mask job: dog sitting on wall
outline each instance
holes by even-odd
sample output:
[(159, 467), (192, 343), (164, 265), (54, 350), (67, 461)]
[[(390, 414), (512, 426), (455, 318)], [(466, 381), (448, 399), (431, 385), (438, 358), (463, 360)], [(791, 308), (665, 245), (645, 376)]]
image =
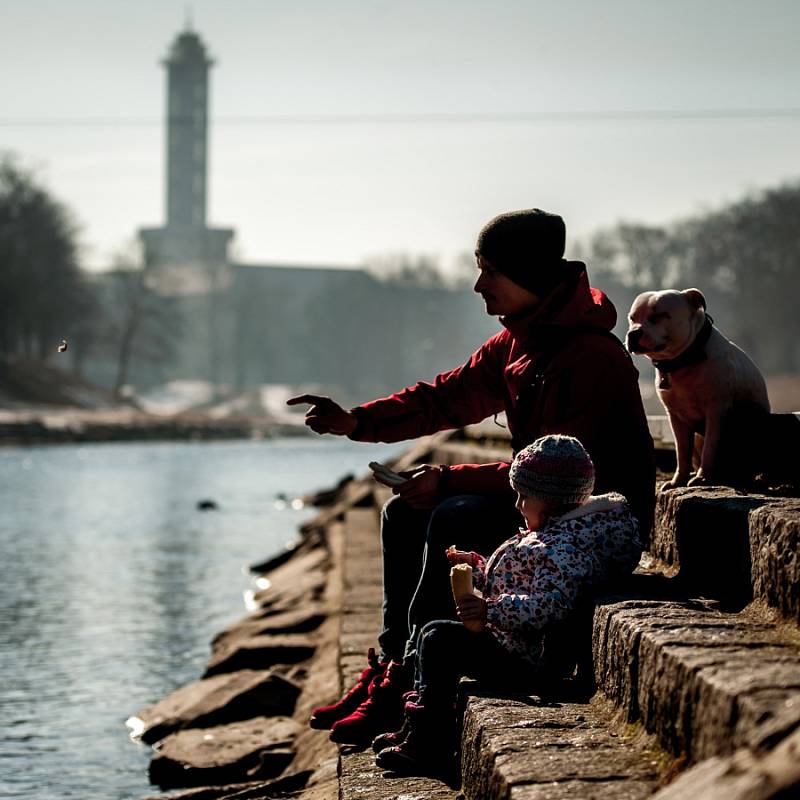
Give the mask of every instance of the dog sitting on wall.
[[(648, 357), (655, 366), (657, 393), (668, 414), (676, 445), (677, 467), (673, 478), (662, 486), (662, 491), (685, 485), (726, 485), (748, 487), (758, 475), (769, 484), (800, 484), (800, 419), (791, 414), (771, 414), (765, 379), (747, 354), (714, 327), (712, 318), (706, 313), (706, 300), (699, 290), (693, 288), (682, 291), (672, 290), (642, 293), (634, 301), (630, 311), (626, 345), (630, 352)], [(697, 472), (692, 477), (692, 461), (696, 433), (703, 437)]]

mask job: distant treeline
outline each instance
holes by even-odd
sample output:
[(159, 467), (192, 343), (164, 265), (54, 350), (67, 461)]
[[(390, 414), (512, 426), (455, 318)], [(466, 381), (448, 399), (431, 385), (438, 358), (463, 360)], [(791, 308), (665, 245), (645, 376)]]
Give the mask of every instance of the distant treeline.
[(40, 185), (32, 174), (22, 169), (10, 158), (0, 160), (0, 296), (2, 300), (2, 313), (0, 317), (0, 356), (6, 359), (16, 357), (43, 358), (54, 350), (66, 327), (91, 315), (92, 293), (80, 268), (77, 238), (77, 225), (67, 208), (57, 201)]
[[(624, 223), (593, 235), (582, 253), (589, 265), (593, 285), (621, 293), (636, 293), (650, 289), (698, 287), (706, 295), (709, 312), (725, 333), (748, 352), (766, 373), (800, 372), (800, 314), (796, 311), (800, 294), (800, 181), (751, 194), (718, 210), (701, 213), (663, 227)], [(622, 315), (628, 308), (618, 307)]]
[[(486, 316), (471, 290), (475, 267), (471, 254), (459, 259), (456, 269), (442, 270), (435, 258), (398, 253), (372, 259), (363, 270), (310, 270), (230, 265), (225, 289), (212, 293), (164, 297), (133, 251), (117, 259), (109, 272), (89, 274), (81, 269), (77, 226), (69, 210), (51, 196), (36, 176), (8, 157), (0, 162), (0, 362), (53, 357), (62, 338), (69, 341), (69, 352), (58, 361), (111, 389), (121, 390), (125, 384), (147, 387), (171, 378), (200, 378), (242, 389), (263, 383), (320, 384), (359, 400), (458, 365), (498, 324)], [(800, 317), (794, 308), (800, 289), (800, 182), (752, 194), (735, 203), (660, 228), (627, 222), (599, 232), (569, 254), (586, 260), (592, 285), (605, 289), (619, 309), (621, 335), (630, 301), (640, 290), (700, 287), (718, 324), (769, 373), (800, 372)]]

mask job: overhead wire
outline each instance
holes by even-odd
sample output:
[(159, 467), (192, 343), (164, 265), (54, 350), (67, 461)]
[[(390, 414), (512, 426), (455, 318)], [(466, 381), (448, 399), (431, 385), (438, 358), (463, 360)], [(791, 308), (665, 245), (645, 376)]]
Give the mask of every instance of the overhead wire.
[[(323, 125), (374, 124), (420, 125), (441, 124), (556, 123), (712, 121), (800, 120), (800, 107), (772, 107), (768, 108), (728, 108), (609, 110), (575, 110), (516, 112), (460, 112), (299, 114), (229, 115), (211, 116), (205, 119), (206, 124), (217, 126)], [(0, 127), (78, 127), (107, 126), (124, 127), (162, 125), (166, 123), (192, 125), (202, 121), (190, 116), (172, 117), (130, 116), (0, 117)]]

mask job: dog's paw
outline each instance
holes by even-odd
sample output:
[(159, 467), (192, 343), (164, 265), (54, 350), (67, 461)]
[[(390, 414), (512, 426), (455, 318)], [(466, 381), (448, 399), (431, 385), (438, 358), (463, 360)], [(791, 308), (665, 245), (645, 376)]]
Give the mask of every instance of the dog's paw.
[(707, 486), (711, 485), (710, 481), (702, 473), (698, 472), (697, 474), (688, 481), (687, 486), (694, 487), (698, 487)]
[(671, 480), (664, 482), (661, 486), (659, 491), (663, 493), (686, 485), (686, 480), (682, 479), (672, 478)]

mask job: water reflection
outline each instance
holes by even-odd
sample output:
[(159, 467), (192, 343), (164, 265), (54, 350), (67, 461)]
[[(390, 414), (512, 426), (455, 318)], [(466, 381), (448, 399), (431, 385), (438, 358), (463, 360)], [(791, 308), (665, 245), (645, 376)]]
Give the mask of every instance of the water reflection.
[[(201, 674), (213, 634), (243, 613), (242, 594), (251, 587), (241, 568), (280, 550), (311, 511), (276, 510), (273, 499), (282, 492), (288, 498), (334, 483), (343, 472), (363, 472), (369, 459), (386, 457), (394, 448), (364, 446), (340, 440), (305, 439), (265, 442), (97, 445), (0, 449), (0, 557), (6, 569), (0, 588), (0, 704), (3, 710), (0, 749), (2, 794), (30, 798), (129, 798), (152, 793), (145, 777), (150, 748), (130, 743), (122, 723), (142, 707)], [(210, 514), (196, 510), (198, 498), (216, 498), (220, 509)]]

